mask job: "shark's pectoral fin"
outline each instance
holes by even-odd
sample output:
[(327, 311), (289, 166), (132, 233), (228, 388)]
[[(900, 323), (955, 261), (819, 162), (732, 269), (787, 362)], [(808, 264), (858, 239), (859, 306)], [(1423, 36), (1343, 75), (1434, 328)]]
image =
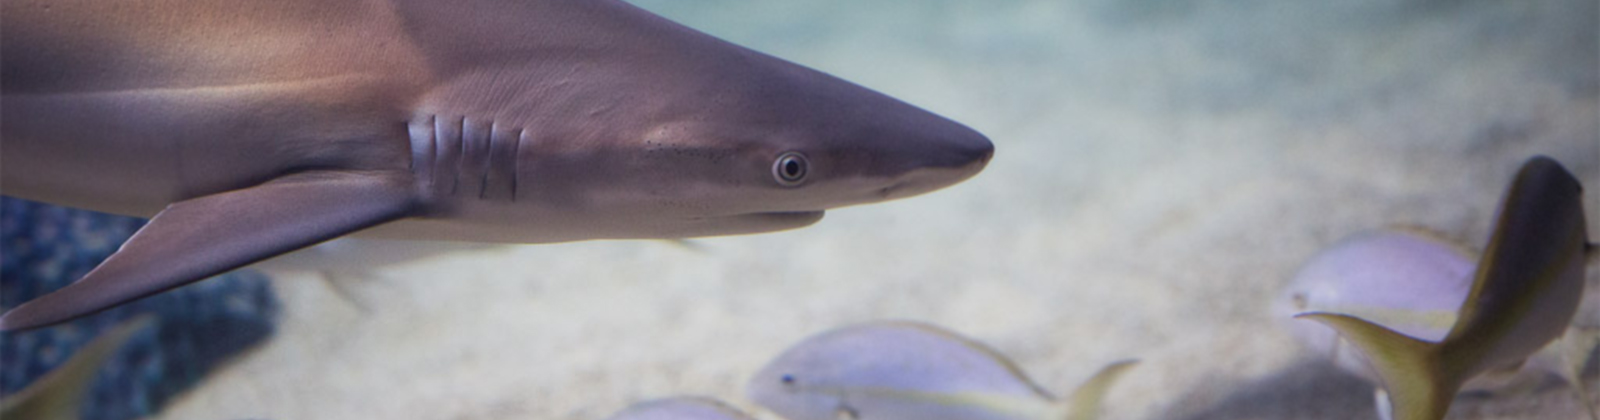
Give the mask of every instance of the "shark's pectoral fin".
[(0, 330), (19, 330), (51, 325), (219, 274), (257, 261), (409, 215), (418, 207), (408, 173), (315, 171), (281, 177), (258, 186), (190, 199), (169, 205), (106, 260), (80, 280), (64, 288), (24, 304), (0, 316)]

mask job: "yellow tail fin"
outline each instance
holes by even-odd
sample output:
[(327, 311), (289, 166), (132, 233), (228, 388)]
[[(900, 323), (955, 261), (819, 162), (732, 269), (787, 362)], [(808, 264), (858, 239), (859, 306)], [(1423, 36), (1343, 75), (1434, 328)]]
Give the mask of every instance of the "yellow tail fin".
[(63, 364), (28, 386), (0, 402), (0, 418), (10, 419), (57, 420), (79, 420), (79, 408), (100, 366), (116, 354), (127, 341), (140, 331), (154, 325), (154, 316), (143, 315), (105, 332), (85, 346)]
[(1137, 364), (1138, 360), (1124, 360), (1105, 366), (1076, 389), (1066, 401), (1070, 408), (1064, 420), (1093, 420), (1099, 417), (1104, 398), (1110, 388), (1124, 373)]
[(1441, 358), (1436, 344), (1416, 339), (1352, 316), (1328, 313), (1305, 313), (1295, 317), (1318, 321), (1333, 328), (1345, 339), (1364, 354), (1380, 378), (1389, 396), (1393, 420), (1437, 420), (1443, 418), (1461, 382)]

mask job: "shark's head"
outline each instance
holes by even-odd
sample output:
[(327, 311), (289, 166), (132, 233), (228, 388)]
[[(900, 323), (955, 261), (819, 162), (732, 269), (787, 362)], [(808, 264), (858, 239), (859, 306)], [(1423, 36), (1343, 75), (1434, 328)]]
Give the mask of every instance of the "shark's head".
[(758, 232), (802, 226), (820, 219), (824, 210), (914, 196), (949, 186), (974, 176), (988, 164), (994, 147), (986, 137), (963, 125), (876, 92), (817, 71), (744, 50), (739, 63), (683, 70), (701, 85), (680, 84), (682, 101), (669, 112), (658, 113), (642, 131), (621, 135), (642, 148), (623, 152), (630, 164), (651, 169), (636, 173), (635, 193), (626, 198), (663, 216), (673, 215), (691, 220), (726, 220)]
[(961, 124), (836, 77), (713, 38), (619, 2), (593, 2), (583, 6), (604, 10), (614, 22), (587, 21), (559, 33), (572, 39), (542, 40), (571, 48), (554, 55), (541, 48), (542, 60), (511, 64), (503, 71), (470, 78), (478, 84), (465, 97), (496, 104), (493, 110), (519, 129), (514, 185), (489, 189), (514, 188), (516, 205), (504, 217), (541, 218), (584, 229), (584, 233), (613, 238), (678, 237), (752, 233), (796, 228), (816, 222), (827, 209), (908, 197), (936, 190), (972, 177), (987, 165), (994, 147), (985, 136)]

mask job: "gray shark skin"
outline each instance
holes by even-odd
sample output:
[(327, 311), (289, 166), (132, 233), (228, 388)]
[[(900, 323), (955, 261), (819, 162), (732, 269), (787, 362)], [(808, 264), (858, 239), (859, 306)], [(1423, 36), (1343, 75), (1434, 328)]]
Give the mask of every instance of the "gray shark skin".
[(0, 315), (0, 331), (33, 328), (57, 323), (359, 230), (363, 237), (519, 243), (543, 243), (594, 239), (669, 238), (757, 233), (802, 227), (818, 221), (826, 209), (918, 195), (968, 179), (986, 166), (994, 148), (987, 138), (965, 126), (832, 76), (716, 39), (617, 0), (290, 0), (263, 2), (212, 0), (2, 0), (0, 6), (0, 189), (11, 196), (154, 219), (108, 260), (75, 284)]

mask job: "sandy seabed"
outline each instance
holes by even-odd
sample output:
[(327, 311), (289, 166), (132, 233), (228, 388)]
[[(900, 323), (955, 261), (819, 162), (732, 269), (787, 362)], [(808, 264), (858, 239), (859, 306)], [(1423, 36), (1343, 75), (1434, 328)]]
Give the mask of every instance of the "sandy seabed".
[[(1268, 313), (1268, 302), (1307, 257), (1344, 236), (1390, 225), (1425, 226), (1476, 245), (1486, 240), (1497, 200), (1519, 163), (1535, 153), (1555, 157), (1591, 187), (1585, 199), (1592, 239), (1600, 234), (1600, 13), (1594, 0), (1521, 2), (1392, 0), (1293, 1), (745, 0), (641, 1), (636, 3), (709, 33), (855, 81), (960, 121), (992, 137), (998, 153), (986, 171), (968, 182), (919, 198), (832, 211), (816, 226), (784, 233), (694, 240), (695, 249), (646, 240), (495, 248), (336, 278), (361, 305), (349, 304), (313, 275), (277, 277), (287, 312), (279, 335), (176, 402), (162, 418), (378, 419), (601, 419), (635, 401), (682, 394), (711, 395), (772, 420), (742, 396), (745, 380), (782, 349), (815, 332), (866, 320), (911, 319), (943, 325), (989, 344), (1012, 358), (1043, 387), (1063, 394), (1103, 364), (1127, 357), (1144, 360), (1108, 396), (1107, 419), (1372, 419), (1371, 387), (1305, 355)], [(1553, 383), (1517, 397), (1459, 399), (1451, 419), (1580, 419), (1583, 412), (1566, 387)]]

